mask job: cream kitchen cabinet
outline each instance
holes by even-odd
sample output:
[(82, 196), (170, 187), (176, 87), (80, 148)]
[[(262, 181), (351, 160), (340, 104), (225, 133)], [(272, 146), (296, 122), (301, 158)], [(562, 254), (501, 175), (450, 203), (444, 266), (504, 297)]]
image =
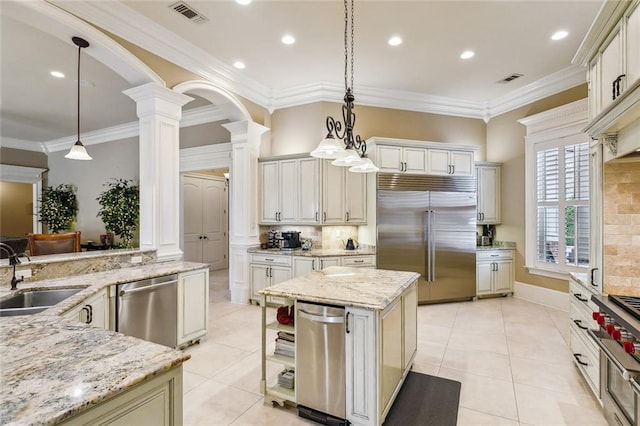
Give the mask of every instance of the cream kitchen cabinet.
[(323, 206), (322, 219), (322, 223), (327, 225), (348, 224), (365, 224), (367, 215), (366, 212), (367, 207), (366, 174), (349, 172), (347, 167), (333, 166), (330, 159), (323, 161), (322, 178), (322, 202)]
[(63, 314), (64, 317), (104, 329), (111, 329), (110, 322), (110, 318), (109, 299), (108, 294), (109, 288), (104, 288), (97, 293), (89, 297), (80, 304)]
[(377, 146), (377, 156), (379, 172), (402, 173), (406, 173), (423, 174), (427, 172), (427, 163), (428, 153), (427, 149), (416, 147), (387, 146)]
[(350, 267), (372, 268), (375, 269), (376, 265), (376, 255), (355, 255), (353, 256), (345, 256), (341, 258), (341, 266)]
[(296, 159), (285, 159), (287, 160), (267, 161), (260, 163), (260, 171), (262, 187), (261, 196), (261, 223), (268, 224), (291, 223), (295, 223), (296, 219), (298, 184), (298, 163)]
[(427, 173), (434, 175), (445, 175), (468, 176), (473, 176), (474, 172), (474, 153), (469, 151), (462, 151), (443, 149), (433, 149), (428, 149), (427, 166)]
[(501, 220), (500, 211), (500, 179), (501, 163), (476, 163), (477, 195), (477, 225), (488, 224), (499, 224)]
[[(268, 255), (255, 253), (251, 255), (250, 271), (251, 293), (251, 300), (260, 303), (261, 298), (258, 292), (264, 288), (290, 279), (292, 278), (292, 270), (291, 266), (292, 262), (292, 256), (288, 255)], [(275, 299), (268, 299), (273, 303), (279, 303), (282, 301)]]
[(293, 277), (298, 277), (306, 275), (314, 271), (319, 271), (330, 266), (340, 266), (341, 261), (339, 257), (316, 257), (296, 256), (292, 256), (293, 266)]
[(181, 346), (197, 340), (207, 334), (209, 321), (209, 269), (201, 269), (178, 274), (177, 313), (177, 346)]
[(513, 294), (514, 273), (513, 260), (513, 250), (482, 250), (477, 252), (477, 277), (477, 287), (476, 292), (477, 296), (500, 294), (506, 295), (508, 293)]
[(315, 225), (320, 224), (320, 201), (321, 191), (320, 187), (321, 177), (321, 160), (314, 158), (302, 158), (297, 160), (298, 164), (298, 181), (297, 204), (297, 211), (296, 222), (299, 224), (306, 224)]

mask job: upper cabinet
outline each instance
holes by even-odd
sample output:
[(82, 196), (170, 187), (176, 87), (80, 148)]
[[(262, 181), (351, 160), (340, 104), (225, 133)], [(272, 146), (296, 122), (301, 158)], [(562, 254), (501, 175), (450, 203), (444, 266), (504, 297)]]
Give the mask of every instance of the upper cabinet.
[(331, 160), (322, 160), (305, 156), (288, 157), (260, 160), (261, 196), (261, 209), (260, 224), (310, 225), (335, 224), (365, 224), (367, 219), (366, 209), (367, 205), (366, 188), (367, 174), (348, 172), (348, 167), (331, 166)]
[(474, 155), (475, 147), (469, 146), (440, 143), (387, 138), (370, 138), (367, 142), (369, 156), (383, 173), (398, 173), (444, 175), (474, 176)]
[(574, 58), (573, 63), (588, 67), (587, 75), (589, 86), (589, 122), (585, 130), (592, 138), (600, 140), (606, 148), (603, 154), (604, 162), (630, 153), (640, 148), (640, 0), (629, 0), (617, 2), (604, 2), (601, 9)]
[(476, 163), (477, 195), (477, 225), (490, 224), (499, 224), (501, 220), (500, 215), (500, 177), (501, 163)]

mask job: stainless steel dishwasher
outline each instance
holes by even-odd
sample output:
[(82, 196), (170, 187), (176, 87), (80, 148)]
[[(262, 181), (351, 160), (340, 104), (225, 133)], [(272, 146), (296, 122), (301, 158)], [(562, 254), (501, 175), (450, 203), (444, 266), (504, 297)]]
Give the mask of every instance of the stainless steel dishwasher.
[(132, 336), (171, 347), (177, 347), (177, 275), (170, 275), (117, 285), (116, 312), (116, 330), (126, 335)]
[(345, 307), (340, 307), (298, 302), (296, 306), (296, 362), (295, 377), (299, 415), (326, 424), (341, 424), (325, 417), (320, 412), (343, 420), (346, 416), (345, 399)]

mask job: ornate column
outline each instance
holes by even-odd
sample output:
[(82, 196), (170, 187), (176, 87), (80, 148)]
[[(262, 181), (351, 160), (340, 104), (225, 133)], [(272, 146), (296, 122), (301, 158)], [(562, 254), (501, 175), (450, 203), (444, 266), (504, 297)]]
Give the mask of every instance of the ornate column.
[(136, 103), (140, 129), (139, 136), (140, 168), (139, 174), (140, 194), (140, 249), (156, 249), (158, 261), (182, 259), (182, 252), (179, 246), (180, 239), (179, 230), (180, 207), (179, 190), (179, 124), (182, 114), (182, 106), (194, 98), (179, 93), (155, 83), (148, 83), (122, 92), (132, 98)]
[(263, 126), (250, 121), (245, 120), (222, 125), (230, 132), (232, 149), (231, 155), (229, 209), (230, 213), (229, 264), (229, 285), (232, 302), (241, 303), (247, 303), (250, 295), (250, 274), (248, 248), (259, 244), (258, 209), (258, 160), (261, 141), (263, 136), (269, 129)]

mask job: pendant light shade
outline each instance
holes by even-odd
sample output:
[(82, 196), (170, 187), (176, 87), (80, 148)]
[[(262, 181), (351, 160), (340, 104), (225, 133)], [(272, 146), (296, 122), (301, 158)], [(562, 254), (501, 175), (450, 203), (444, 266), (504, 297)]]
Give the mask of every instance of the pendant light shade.
[(331, 164), (335, 166), (353, 166), (362, 164), (364, 159), (360, 157), (360, 156), (356, 150), (351, 148), (344, 151), (348, 154), (335, 160)]
[(89, 43), (85, 40), (79, 37), (72, 37), (73, 43), (78, 46), (77, 91), (77, 140), (67, 155), (66, 153), (65, 158), (76, 160), (92, 160), (92, 157), (87, 153), (86, 149), (80, 140), (80, 63), (81, 49), (89, 46)]
[(374, 173), (379, 171), (379, 168), (368, 158), (362, 158), (362, 163), (351, 167), (348, 169), (350, 172), (359, 173)]
[(343, 142), (333, 137), (333, 135), (329, 135), (324, 139), (323, 139), (317, 147), (310, 154), (312, 157), (326, 159), (335, 159), (343, 157), (347, 155)]

